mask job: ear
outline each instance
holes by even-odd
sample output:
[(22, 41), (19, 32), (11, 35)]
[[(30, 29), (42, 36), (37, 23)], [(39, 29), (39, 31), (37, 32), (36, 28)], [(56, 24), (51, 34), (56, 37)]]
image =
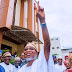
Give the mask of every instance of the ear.
[(36, 58), (38, 56), (38, 52), (36, 50)]

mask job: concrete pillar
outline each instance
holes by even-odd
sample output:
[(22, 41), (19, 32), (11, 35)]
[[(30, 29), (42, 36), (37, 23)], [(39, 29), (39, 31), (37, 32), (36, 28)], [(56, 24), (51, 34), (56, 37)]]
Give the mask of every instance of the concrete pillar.
[(27, 28), (31, 30), (32, 32), (32, 27), (33, 23), (32, 25), (33, 21), (33, 14), (32, 16), (33, 12), (33, 0), (28, 0), (28, 11), (27, 24)]
[(20, 15), (20, 22), (19, 26), (22, 27), (24, 26), (24, 0), (21, 0), (21, 4)]
[(34, 34), (36, 37), (36, 18), (35, 9), (34, 12)]
[[(39, 20), (37, 16), (37, 37), (39, 40)], [(38, 43), (38, 52), (40, 52), (40, 45)]]
[(14, 0), (1, 0), (0, 7), (0, 27), (6, 27), (11, 28), (13, 18), (13, 14), (14, 4)]

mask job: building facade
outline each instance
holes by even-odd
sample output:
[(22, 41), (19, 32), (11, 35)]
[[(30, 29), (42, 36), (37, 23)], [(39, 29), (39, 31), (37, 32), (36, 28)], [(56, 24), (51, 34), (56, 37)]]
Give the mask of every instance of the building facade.
[(68, 56), (70, 52), (71, 54), (72, 52), (72, 47), (64, 47), (61, 49), (62, 55), (63, 60), (65, 60), (65, 56)]
[(58, 58), (58, 56), (62, 56), (61, 47), (60, 43), (60, 39), (58, 37), (55, 37), (51, 38), (51, 49), (52, 55), (56, 55)]
[(39, 37), (40, 34), (38, 33), (40, 32), (39, 29), (39, 21), (37, 17), (36, 16), (36, 12), (34, 8), (34, 3), (38, 4), (37, 3), (35, 0), (0, 0), (0, 49), (2, 49), (6, 47), (12, 51), (13, 52), (20, 52), (20, 53), (22, 52), (24, 47), (27, 43), (27, 42), (31, 42), (33, 41), (37, 46), (39, 52), (40, 50), (40, 44), (42, 44), (42, 43), (39, 39), (40, 35)]

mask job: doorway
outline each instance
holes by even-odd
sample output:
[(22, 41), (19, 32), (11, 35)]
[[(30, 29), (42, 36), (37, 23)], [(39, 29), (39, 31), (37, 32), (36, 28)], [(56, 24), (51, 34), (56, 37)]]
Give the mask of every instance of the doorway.
[(8, 51), (11, 53), (12, 53), (12, 47), (4, 44), (2, 44), (1, 47), (1, 49), (3, 52), (4, 53)]

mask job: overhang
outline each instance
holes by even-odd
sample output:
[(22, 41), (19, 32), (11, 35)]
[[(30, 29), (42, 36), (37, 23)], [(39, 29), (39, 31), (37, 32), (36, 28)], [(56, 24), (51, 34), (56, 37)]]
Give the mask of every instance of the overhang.
[(17, 26), (12, 26), (11, 29), (6, 28), (2, 27), (4, 28), (0, 28), (3, 32), (3, 38), (13, 42), (17, 44), (22, 44), (26, 42), (26, 43), (34, 41), (35, 42), (36, 42), (40, 44), (42, 44), (42, 42), (32, 33), (29, 29)]

